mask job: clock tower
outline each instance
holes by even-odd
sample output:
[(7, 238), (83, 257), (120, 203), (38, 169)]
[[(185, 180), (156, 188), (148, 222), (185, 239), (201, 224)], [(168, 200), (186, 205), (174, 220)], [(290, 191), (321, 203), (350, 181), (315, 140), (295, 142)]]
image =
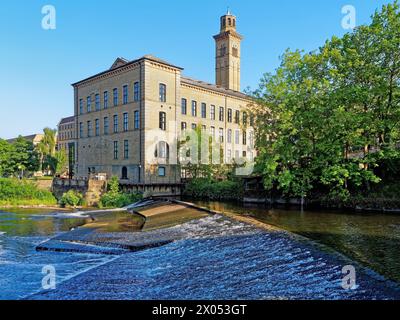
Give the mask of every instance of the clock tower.
[(214, 36), (216, 44), (216, 84), (219, 86), (236, 91), (240, 91), (240, 67), (241, 45), (241, 41), (243, 38), (240, 34), (236, 32), (236, 16), (232, 15), (228, 10), (227, 14), (220, 18), (220, 33)]

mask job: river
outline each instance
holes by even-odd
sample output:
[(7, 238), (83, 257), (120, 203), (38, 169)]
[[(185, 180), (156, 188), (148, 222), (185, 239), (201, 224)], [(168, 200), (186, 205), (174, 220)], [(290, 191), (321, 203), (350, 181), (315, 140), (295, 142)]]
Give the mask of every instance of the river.
[[(191, 217), (171, 223), (162, 218), (152, 222), (149, 229), (138, 227), (139, 218), (125, 213), (106, 214), (104, 220), (96, 222), (102, 229), (101, 237), (111, 239), (130, 239), (175, 238), (176, 240), (157, 247), (135, 252), (128, 251), (116, 254), (104, 254), (102, 249), (96, 253), (95, 246), (88, 244), (88, 251), (82, 250), (82, 243), (78, 252), (36, 251), (36, 246), (56, 236), (68, 236), (71, 229), (81, 230), (80, 226), (88, 222), (88, 217), (38, 210), (0, 210), (0, 299), (229, 299), (400, 299), (400, 291), (397, 285), (386, 279), (399, 280), (398, 260), (399, 228), (400, 219), (396, 216), (384, 215), (359, 215), (328, 212), (302, 212), (251, 207), (247, 208), (232, 204), (209, 202), (199, 204), (221, 211), (228, 211), (251, 216), (261, 221), (278, 226), (289, 231), (268, 232), (218, 215)], [(357, 270), (357, 286), (352, 290), (344, 290), (341, 285), (343, 265), (354, 264)], [(57, 271), (57, 288), (53, 290), (41, 290), (42, 267), (52, 265)], [(312, 240), (297, 237), (295, 233), (308, 237)], [(104, 221), (111, 227), (104, 228)], [(359, 261), (366, 269), (353, 261)], [(163, 226), (157, 229), (160, 220)], [(317, 246), (314, 240), (323, 244)], [(338, 254), (331, 247), (344, 255)]]
[(298, 210), (270, 209), (264, 206), (250, 205), (245, 206), (232, 203), (198, 201), (197, 204), (218, 211), (226, 211), (253, 217), (260, 221), (306, 237), (330, 247), (372, 269), (390, 279), (400, 283), (400, 215), (396, 214), (366, 213), (361, 213), (330, 211), (302, 211)]

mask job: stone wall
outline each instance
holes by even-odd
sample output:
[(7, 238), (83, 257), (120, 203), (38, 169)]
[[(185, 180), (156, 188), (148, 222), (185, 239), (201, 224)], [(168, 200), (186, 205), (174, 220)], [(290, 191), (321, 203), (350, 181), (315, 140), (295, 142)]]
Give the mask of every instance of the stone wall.
[(106, 191), (107, 185), (106, 181), (96, 180), (70, 179), (66, 179), (54, 178), (52, 186), (52, 191), (56, 198), (60, 199), (64, 193), (70, 190), (74, 190), (79, 192), (83, 194), (87, 206), (96, 206), (98, 203), (102, 194)]

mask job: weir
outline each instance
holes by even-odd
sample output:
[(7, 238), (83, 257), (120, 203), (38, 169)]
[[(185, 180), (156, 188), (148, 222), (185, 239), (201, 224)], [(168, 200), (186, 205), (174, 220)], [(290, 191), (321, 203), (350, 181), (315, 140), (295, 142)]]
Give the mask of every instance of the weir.
[[(72, 213), (59, 213), (63, 217), (90, 217), (91, 222), (69, 232), (64, 233), (42, 243), (36, 247), (36, 251), (78, 252), (108, 254), (113, 254), (117, 255), (129, 252), (142, 250), (161, 246), (172, 242), (183, 237), (177, 232), (163, 232), (161, 229), (189, 221), (207, 216), (207, 213), (202, 210), (197, 210), (188, 206), (183, 203), (179, 204), (166, 200), (160, 200), (146, 199), (123, 208), (86, 211), (80, 211)], [(112, 214), (119, 215), (117, 219)]]

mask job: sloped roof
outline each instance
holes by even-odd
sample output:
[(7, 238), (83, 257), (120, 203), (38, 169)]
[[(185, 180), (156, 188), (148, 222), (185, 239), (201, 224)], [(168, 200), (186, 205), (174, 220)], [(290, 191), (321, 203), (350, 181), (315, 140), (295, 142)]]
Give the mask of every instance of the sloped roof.
[(72, 86), (74, 86), (91, 79), (96, 78), (96, 77), (118, 69), (128, 65), (136, 63), (143, 60), (148, 60), (163, 64), (176, 69), (183, 70), (183, 68), (179, 67), (159, 58), (156, 57), (152, 55), (146, 55), (131, 61), (129, 61), (123, 58), (117, 58), (111, 67), (111, 68), (105, 71), (99, 73), (87, 78), (72, 84)]
[(118, 57), (110, 68), (109, 70), (112, 70), (127, 64), (128, 62), (129, 64), (129, 60), (126, 59), (121, 57)]
[(219, 86), (198, 80), (186, 77), (181, 77), (181, 82), (186, 84), (200, 87), (206, 89), (233, 96), (238, 97), (243, 99), (247, 99), (248, 100), (253, 98), (241, 92), (232, 90)]
[[(33, 135), (22, 136), (22, 138), (28, 141), (35, 142), (37, 142), (41, 140), (44, 136), (43, 134), (31, 134)], [(13, 144), (19, 137), (15, 138), (14, 138), (6, 140), (8, 143)]]
[(70, 116), (68, 117), (62, 118), (59, 124), (61, 125), (62, 124), (73, 122), (75, 118), (74, 116)]

